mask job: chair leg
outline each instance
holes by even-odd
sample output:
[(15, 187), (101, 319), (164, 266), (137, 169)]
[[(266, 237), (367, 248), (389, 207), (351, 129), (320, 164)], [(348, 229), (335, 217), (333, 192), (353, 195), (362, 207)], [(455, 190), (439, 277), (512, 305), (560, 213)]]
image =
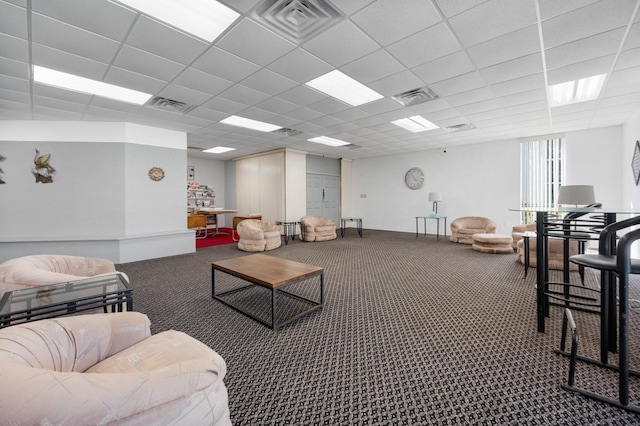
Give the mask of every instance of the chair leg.
[(560, 347), (561, 351), (565, 351), (566, 342), (567, 328), (570, 327), (572, 336), (568, 381), (567, 383), (569, 387), (573, 387), (575, 383), (575, 373), (577, 360), (578, 344), (578, 334), (576, 325), (569, 308), (565, 309), (565, 314), (563, 318), (562, 331), (561, 343)]

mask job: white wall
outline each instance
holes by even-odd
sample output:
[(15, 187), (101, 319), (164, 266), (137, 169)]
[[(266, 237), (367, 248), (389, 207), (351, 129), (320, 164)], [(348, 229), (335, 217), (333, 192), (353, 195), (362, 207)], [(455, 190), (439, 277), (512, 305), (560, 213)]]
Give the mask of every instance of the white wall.
[(622, 205), (629, 208), (640, 209), (640, 186), (636, 186), (633, 175), (631, 166), (636, 143), (636, 141), (640, 141), (640, 111), (638, 111), (624, 124), (622, 131), (622, 157), (619, 166), (622, 173), (622, 186), (623, 196)]
[[(6, 157), (2, 164), (6, 184), (0, 186), (0, 261), (28, 254), (65, 254), (108, 258), (118, 263), (191, 252), (196, 249), (192, 231), (187, 229), (185, 219), (186, 133), (178, 132), (125, 123), (54, 122), (38, 121), (3, 121), (0, 132), (2, 155)], [(55, 170), (52, 183), (36, 183), (32, 171), (36, 148), (41, 155), (51, 154), (49, 163)], [(153, 167), (161, 167), (165, 173), (163, 181), (153, 182), (147, 172)]]
[[(415, 216), (424, 216), (431, 212), (431, 205), (428, 201), (428, 193), (432, 191), (442, 192), (444, 197), (438, 208), (439, 215), (448, 217), (447, 227), (453, 219), (463, 216), (488, 216), (498, 224), (498, 232), (510, 235), (512, 226), (521, 223), (520, 214), (509, 210), (519, 205), (520, 189), (520, 162), (518, 141), (499, 141), (480, 144), (425, 151), (402, 155), (357, 160), (353, 160), (353, 216), (362, 217), (364, 228), (410, 232), (415, 232)], [(567, 133), (567, 184), (595, 184), (597, 198), (606, 204), (619, 205), (622, 201), (621, 180), (628, 165), (621, 170), (620, 165), (622, 154), (622, 126)], [(404, 175), (408, 169), (415, 166), (421, 167), (425, 171), (426, 179), (424, 186), (419, 190), (409, 190), (404, 183)], [(427, 232), (435, 234), (435, 221), (427, 221)]]

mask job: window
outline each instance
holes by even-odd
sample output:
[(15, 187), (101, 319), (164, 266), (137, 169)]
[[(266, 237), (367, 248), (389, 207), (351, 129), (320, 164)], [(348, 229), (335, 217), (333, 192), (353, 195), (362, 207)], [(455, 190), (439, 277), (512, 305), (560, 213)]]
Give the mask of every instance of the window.
[[(553, 208), (557, 206), (557, 199), (560, 187), (564, 180), (564, 164), (565, 160), (564, 145), (564, 138), (559, 138), (536, 141), (522, 142), (520, 146), (521, 180), (521, 208)], [(522, 219), (524, 223), (533, 223), (535, 219), (535, 213), (529, 212), (523, 212)]]

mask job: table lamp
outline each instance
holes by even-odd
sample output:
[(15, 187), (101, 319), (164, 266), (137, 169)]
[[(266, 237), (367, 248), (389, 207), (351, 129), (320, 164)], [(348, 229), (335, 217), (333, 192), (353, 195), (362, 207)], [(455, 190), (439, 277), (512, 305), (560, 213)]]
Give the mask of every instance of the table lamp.
[(595, 194), (593, 185), (567, 185), (559, 187), (558, 204), (575, 205), (576, 208), (579, 205), (589, 205), (595, 203)]
[(437, 217), (438, 209), (437, 211), (438, 203), (439, 202), (443, 201), (443, 197), (441, 192), (430, 192), (429, 195), (429, 202), (433, 202), (432, 207), (433, 212)]

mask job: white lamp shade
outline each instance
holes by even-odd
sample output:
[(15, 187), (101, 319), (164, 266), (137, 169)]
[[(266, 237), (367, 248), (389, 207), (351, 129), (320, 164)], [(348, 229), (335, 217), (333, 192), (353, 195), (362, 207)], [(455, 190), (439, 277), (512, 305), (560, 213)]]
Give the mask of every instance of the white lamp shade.
[(441, 192), (430, 192), (429, 195), (429, 201), (432, 202), (439, 202), (443, 201), (443, 197)]
[(559, 187), (558, 204), (585, 205), (596, 203), (594, 188), (592, 185), (568, 185)]

